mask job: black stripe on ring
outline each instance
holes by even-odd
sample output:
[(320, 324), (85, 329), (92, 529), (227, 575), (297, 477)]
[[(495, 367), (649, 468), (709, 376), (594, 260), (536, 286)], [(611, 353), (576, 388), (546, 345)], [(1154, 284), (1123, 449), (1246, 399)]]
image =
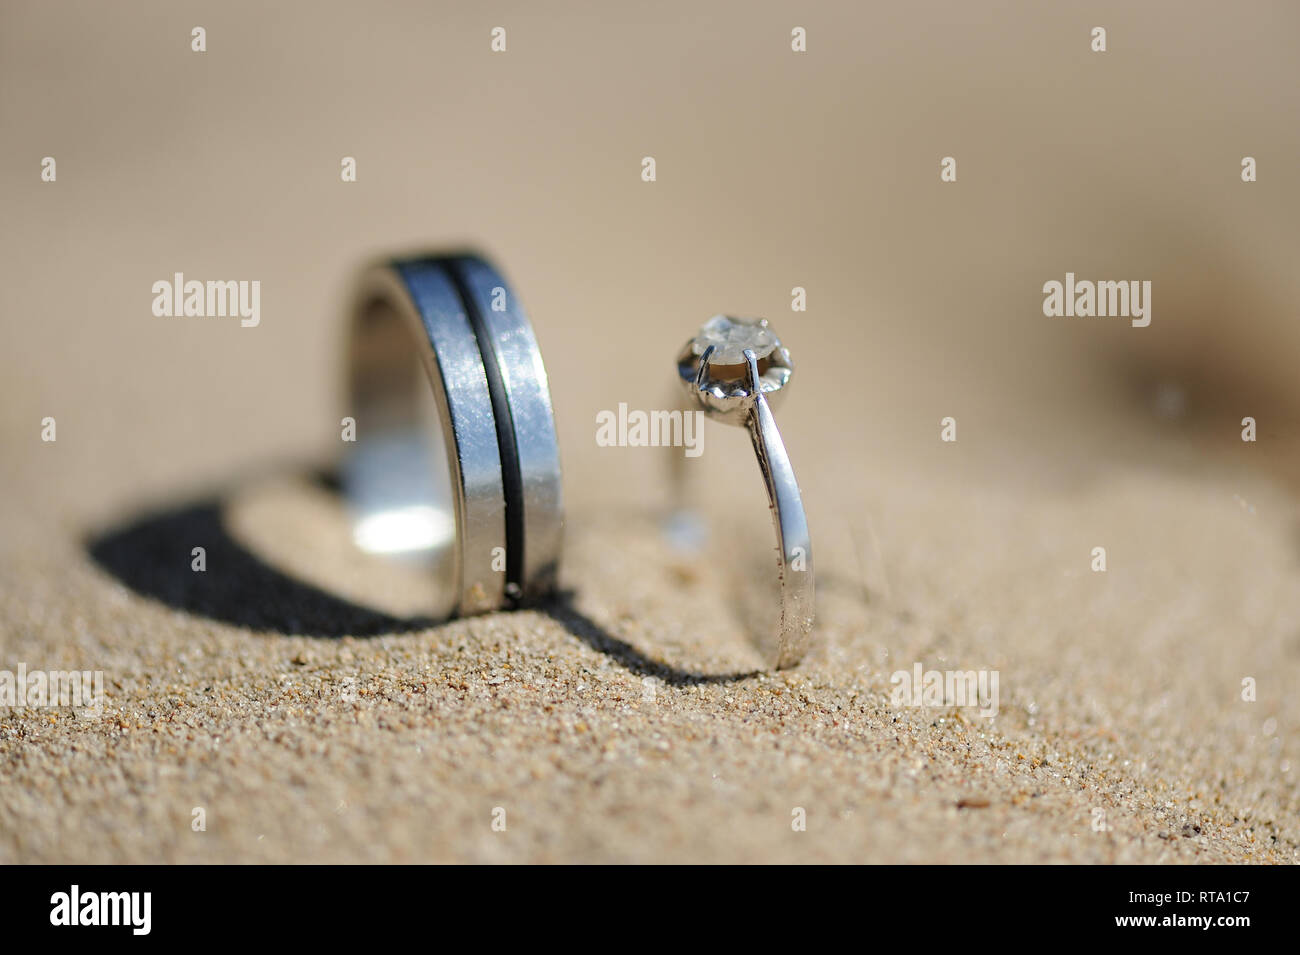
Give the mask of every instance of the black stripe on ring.
[(516, 595), (522, 594), (524, 555), (524, 505), (523, 482), (512, 413), (500, 368), (499, 359), (490, 331), (463, 273), (463, 258), (449, 258), (442, 262), (462, 303), (476, 338), (483, 361), (493, 413), (502, 469), (505, 515), (506, 559), (506, 597), (512, 603)]

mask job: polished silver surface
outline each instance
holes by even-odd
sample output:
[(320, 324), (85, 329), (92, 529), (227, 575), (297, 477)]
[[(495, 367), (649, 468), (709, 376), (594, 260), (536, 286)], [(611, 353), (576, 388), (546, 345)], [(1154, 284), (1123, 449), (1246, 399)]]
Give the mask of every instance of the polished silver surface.
[(516, 597), (540, 597), (554, 587), (558, 567), (562, 511), (559, 464), (545, 371), (527, 320), (499, 274), (480, 258), (415, 258), (374, 267), (364, 275), (356, 302), (350, 349), (352, 411), (356, 421), (356, 445), (342, 466), (344, 489), (354, 516), (354, 540), (363, 550), (428, 565), (436, 591), (435, 614), (440, 618), (496, 610), (510, 605)]
[[(749, 321), (726, 319), (739, 327), (718, 330), (718, 316), (705, 326), (701, 335), (687, 343), (678, 357), (678, 377), (689, 396), (708, 416), (749, 430), (770, 502), (778, 547), (778, 577), (781, 594), (781, 611), (776, 626), (775, 668), (797, 665), (807, 650), (815, 615), (815, 585), (810, 534), (793, 469), (770, 406), (788, 384), (794, 369), (788, 351), (778, 342), (768, 349), (769, 339), (776, 339), (767, 320)], [(712, 362), (723, 336), (741, 362), (722, 365)], [(752, 330), (747, 339), (760, 347), (746, 347), (746, 325)]]
[(519, 512), (507, 506), (507, 538), (520, 537), (521, 548), (511, 550), (519, 562), (507, 576), (521, 588), (523, 600), (534, 599), (553, 590), (557, 582), (563, 531), (563, 506), (558, 446), (546, 370), (530, 323), (519, 301), (498, 271), (480, 258), (462, 257), (452, 263), (467, 300), (487, 330), (487, 357), (499, 371), (507, 405), (508, 428), (513, 434), (518, 480), (517, 492), (523, 504)]

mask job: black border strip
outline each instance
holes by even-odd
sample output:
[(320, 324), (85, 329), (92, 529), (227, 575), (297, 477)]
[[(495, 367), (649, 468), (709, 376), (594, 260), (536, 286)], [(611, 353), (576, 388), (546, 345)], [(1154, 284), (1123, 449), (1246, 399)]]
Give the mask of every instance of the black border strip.
[[(429, 909), (427, 883), (403, 866), (369, 867), (359, 877), (351, 866), (331, 865), (287, 869), (268, 865), (239, 866), (0, 866), (7, 950), (25, 951), (21, 943), (53, 941), (34, 950), (66, 951), (85, 942), (95, 946), (156, 942), (174, 951), (199, 939), (246, 950), (281, 941), (298, 949), (318, 941), (333, 951), (342, 940), (373, 948), (376, 921), (390, 913), (418, 915)], [(905, 930), (933, 925), (939, 917), (955, 928), (991, 937), (1030, 938), (1068, 935), (1114, 947), (1114, 939), (1131, 936), (1124, 949), (1233, 951), (1246, 942), (1250, 950), (1263, 950), (1263, 942), (1295, 927), (1295, 868), (1284, 866), (980, 866), (957, 872), (949, 866), (873, 867), (866, 875), (888, 886), (888, 898), (870, 898), (860, 906), (863, 920)], [(55, 926), (56, 893), (69, 893), (75, 883), (79, 893), (150, 891), (150, 935), (136, 937), (131, 926)], [(620, 862), (631, 853), (603, 855), (570, 835), (586, 833), (577, 813), (570, 819), (536, 819), (561, 847), (551, 852), (514, 846), (500, 857), (509, 861)], [(499, 873), (478, 875), (462, 872), (447, 898), (457, 914), (475, 921), (503, 921), (493, 889), (503, 884)], [(500, 937), (511, 940), (511, 926), (526, 926), (534, 939), (533, 923), (555, 919), (552, 898), (524, 891)], [(347, 885), (346, 906), (375, 918), (339, 919), (294, 917), (339, 894), (339, 885)], [(591, 906), (592, 931), (627, 932), (627, 915), (620, 906)], [(839, 867), (801, 868), (799, 876), (813, 892), (820, 883), (830, 892), (845, 882)], [(750, 897), (771, 884), (770, 870), (733, 871), (732, 882)], [(677, 864), (672, 875), (680, 885), (706, 891), (717, 882), (714, 874)], [(935, 901), (935, 879), (962, 877), (961, 889)], [(417, 851), (435, 860), (475, 854), (430, 846)], [(755, 920), (734, 930), (739, 935), (771, 936), (771, 928)], [(763, 862), (816, 853), (788, 847), (772, 849)], [(1242, 918), (1250, 923), (1188, 926), (1189, 918)], [(717, 863), (754, 858), (739, 849), (709, 861)], [(1159, 904), (1134, 903), (1134, 893), (1170, 899)], [(1198, 860), (1198, 849), (1185, 847), (1172, 859)], [(643, 841), (641, 855), (651, 858), (668, 855)], [(196, 843), (179, 854), (201, 859), (205, 850)], [(578, 875), (571, 882), (576, 896), (590, 881)], [(566, 876), (549, 874), (541, 877), (558, 886)], [(57, 843), (65, 854), (83, 850)], [(850, 825), (829, 817), (825, 825)]]

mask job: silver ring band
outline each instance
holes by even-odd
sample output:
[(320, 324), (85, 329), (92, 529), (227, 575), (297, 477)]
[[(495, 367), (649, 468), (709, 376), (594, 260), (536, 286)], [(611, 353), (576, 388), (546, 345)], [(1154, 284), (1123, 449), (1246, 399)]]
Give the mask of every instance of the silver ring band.
[(352, 406), (357, 441), (343, 468), (344, 489), (354, 514), (354, 538), (362, 549), (430, 564), (438, 586), (434, 613), (439, 618), (486, 612), (544, 596), (555, 587), (559, 566), (563, 516), (558, 448), (545, 369), (527, 317), (503, 278), (489, 263), (471, 256), (407, 259), (376, 266), (363, 275), (355, 302), (349, 353)]
[(769, 499), (778, 546), (778, 576), (781, 593), (781, 610), (776, 629), (776, 649), (771, 661), (777, 669), (796, 665), (806, 653), (815, 616), (815, 586), (810, 535), (795, 474), (770, 406), (787, 385), (794, 371), (788, 349), (783, 347), (766, 320), (744, 320), (715, 315), (677, 356), (678, 378), (693, 403), (713, 418), (749, 429)]
[[(768, 402), (759, 389), (747, 422), (770, 502), (777, 539), (778, 559), (782, 604), (778, 632), (778, 644), (774, 665), (779, 669), (797, 664), (805, 654), (815, 615), (815, 588), (810, 535), (800, 493), (791, 463)], [(760, 379), (754, 354), (748, 350), (745, 354), (750, 373), (750, 381), (756, 386)]]
[[(506, 429), (513, 437), (513, 464), (519, 507), (507, 506), (507, 535), (520, 534), (522, 546), (516, 550), (520, 566), (516, 574), (507, 573), (510, 582), (519, 584), (522, 600), (535, 600), (555, 590), (562, 544), (563, 506), (558, 447), (546, 370), (528, 318), (498, 272), (482, 259), (462, 256), (450, 265), (473, 312), (480, 316), (486, 328), (484, 355), (486, 368), (499, 370), (505, 410), (510, 419)], [(505, 473), (509, 501), (512, 474), (509, 466)], [(513, 531), (509, 521), (517, 513), (518, 526)], [(502, 416), (498, 410), (498, 434), (503, 430)]]

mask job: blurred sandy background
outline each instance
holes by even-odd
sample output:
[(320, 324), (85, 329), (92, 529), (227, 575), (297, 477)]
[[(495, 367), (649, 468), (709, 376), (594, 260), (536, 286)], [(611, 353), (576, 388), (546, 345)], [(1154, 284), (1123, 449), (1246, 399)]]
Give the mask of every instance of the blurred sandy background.
[[(0, 381), (0, 667), (104, 669), (110, 686), (103, 720), (39, 711), (0, 715), (0, 860), (15, 861), (1296, 861), (1300, 627), (1295, 496), (1297, 301), (1300, 16), (1292, 3), (1068, 5), (672, 3), (616, 10), (597, 4), (7, 3), (0, 10), (0, 206), (3, 210)], [(566, 471), (569, 602), (543, 610), (412, 629), (363, 612), (368, 595), (308, 586), (331, 575), (302, 476), (338, 457), (345, 297), (357, 267), (375, 254), (471, 244), (495, 258), (527, 303), (549, 368)], [(714, 542), (704, 558), (674, 552), (659, 535), (666, 460), (653, 450), (596, 447), (598, 410), (663, 406), (680, 342), (715, 311), (770, 316), (799, 366), (779, 417), (808, 502), (820, 579), (820, 648), (795, 672), (757, 675), (744, 578), (769, 575), (770, 525), (746, 434), (710, 424), (691, 472)], [(924, 666), (1001, 671), (1000, 716), (890, 707), (890, 672)], [(262, 323), (153, 317), (151, 284), (180, 270), (189, 278), (262, 281)], [(1153, 282), (1153, 323), (1043, 317), (1041, 286), (1065, 275)], [(200, 585), (185, 570), (198, 543), (219, 556)], [(943, 416), (958, 418), (958, 443), (938, 441)], [(1108, 547), (1108, 573), (1088, 570), (1093, 546)], [(508, 52), (489, 52), (491, 27), (507, 27)], [(939, 182), (941, 157), (957, 157), (958, 182)], [(340, 182), (341, 157), (356, 156), (359, 182)], [(1091, 27), (1107, 28), (1109, 52), (1090, 52)], [(1258, 419), (1258, 443), (1238, 440), (1244, 415)], [(807, 288), (808, 312), (790, 313), (791, 287)], [(39, 440), (44, 415), (58, 419), (58, 443)], [(41, 157), (56, 157), (58, 182), (40, 182)], [(793, 26), (807, 28), (808, 53), (790, 52)], [(207, 29), (207, 53), (190, 52), (191, 27)], [(1258, 159), (1259, 182), (1240, 182), (1245, 155)], [(658, 182), (640, 181), (644, 155), (656, 157)], [(792, 807), (807, 809), (808, 831), (791, 832)], [(1258, 701), (1241, 701), (1244, 677), (1258, 680)], [(495, 806), (507, 809), (507, 832), (490, 830)]]

